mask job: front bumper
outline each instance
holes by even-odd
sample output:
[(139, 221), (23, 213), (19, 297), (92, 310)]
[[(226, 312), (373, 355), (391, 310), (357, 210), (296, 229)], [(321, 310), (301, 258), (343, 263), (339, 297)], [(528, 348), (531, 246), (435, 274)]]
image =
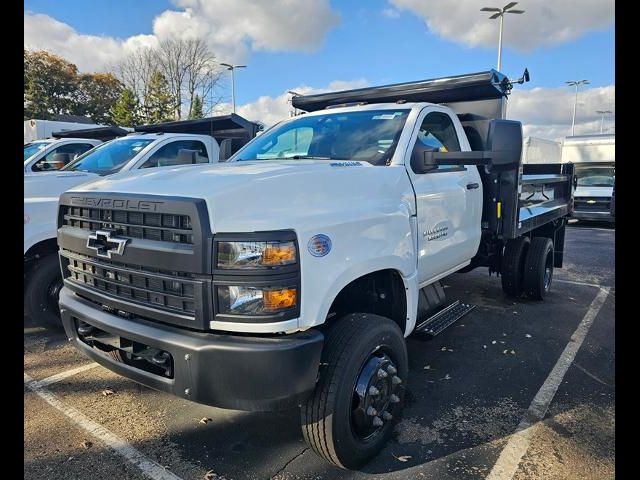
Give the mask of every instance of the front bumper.
[[(61, 290), (59, 302), (63, 324), (68, 338), (80, 350), (96, 362), (119, 374), (151, 388), (169, 393), (195, 402), (223, 408), (253, 411), (268, 411), (285, 409), (300, 404), (315, 387), (324, 337), (320, 332), (313, 330), (277, 337), (260, 337), (196, 332), (138, 319), (132, 320), (99, 310), (97, 305), (78, 296), (65, 287)], [(77, 331), (77, 322), (84, 322), (110, 335), (168, 352), (173, 360), (173, 376), (169, 378), (113, 359), (102, 350), (85, 342)]]
[(615, 222), (615, 217), (611, 215), (610, 211), (592, 211), (578, 210), (574, 210), (571, 216), (574, 218), (581, 220), (596, 221)]

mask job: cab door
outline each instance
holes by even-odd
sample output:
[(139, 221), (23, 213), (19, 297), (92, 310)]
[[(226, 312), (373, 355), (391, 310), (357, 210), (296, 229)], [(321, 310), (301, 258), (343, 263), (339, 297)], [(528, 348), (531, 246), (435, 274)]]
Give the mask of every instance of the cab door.
[[(414, 173), (408, 159), (405, 164), (413, 184), (416, 199), (418, 270), (419, 284), (423, 286), (464, 266), (476, 253), (480, 243), (482, 202), (482, 185), (477, 166), (440, 166), (435, 170), (425, 173)], [(437, 149), (442, 152), (453, 151), (469, 151), (470, 147), (458, 118), (451, 117), (447, 109), (439, 107), (427, 107), (418, 118), (419, 127), (410, 144), (412, 149), (416, 141)], [(408, 153), (410, 159), (411, 149)]]

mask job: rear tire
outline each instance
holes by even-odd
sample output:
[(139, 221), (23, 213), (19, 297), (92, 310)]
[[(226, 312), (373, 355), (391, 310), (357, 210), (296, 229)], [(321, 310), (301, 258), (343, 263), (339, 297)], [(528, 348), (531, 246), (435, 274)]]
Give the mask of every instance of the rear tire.
[(553, 274), (554, 262), (554, 252), (553, 243), (551, 239), (544, 237), (533, 237), (525, 262), (524, 287), (525, 294), (530, 298), (536, 300), (543, 300), (545, 296), (550, 290)]
[(321, 457), (340, 468), (353, 469), (361, 467), (384, 447), (400, 417), (403, 405), (404, 387), (408, 373), (408, 364), (405, 340), (399, 326), (389, 319), (377, 315), (357, 313), (348, 315), (340, 319), (327, 333), (322, 355), (320, 376), (314, 392), (301, 409), (301, 417), (303, 436), (310, 447)]
[(530, 241), (528, 237), (523, 236), (510, 240), (506, 243), (502, 261), (501, 275), (502, 289), (508, 296), (519, 297), (523, 294), (524, 288), (523, 284), (524, 280), (525, 263), (528, 251), (530, 247)]
[(61, 328), (62, 326), (58, 304), (58, 299), (60, 290), (63, 284), (58, 255), (56, 254), (50, 254), (39, 259), (30, 272), (25, 289), (24, 298), (24, 305), (25, 313), (32, 321), (39, 322), (43, 322), (49, 326)]

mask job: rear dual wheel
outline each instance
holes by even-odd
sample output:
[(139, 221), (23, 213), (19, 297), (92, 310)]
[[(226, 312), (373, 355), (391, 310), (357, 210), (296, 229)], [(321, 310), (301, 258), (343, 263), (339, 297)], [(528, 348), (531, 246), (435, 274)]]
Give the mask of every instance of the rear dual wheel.
[(543, 300), (546, 295), (549, 291), (552, 283), (554, 264), (554, 252), (553, 243), (550, 238), (542, 237), (534, 237), (531, 242), (524, 269), (524, 293), (530, 298), (536, 300)]
[(531, 239), (523, 236), (508, 241), (505, 247), (501, 271), (502, 289), (508, 295), (514, 297), (525, 295), (529, 298), (541, 301), (549, 291), (552, 282), (554, 263), (554, 252), (552, 239), (544, 237), (535, 237)]

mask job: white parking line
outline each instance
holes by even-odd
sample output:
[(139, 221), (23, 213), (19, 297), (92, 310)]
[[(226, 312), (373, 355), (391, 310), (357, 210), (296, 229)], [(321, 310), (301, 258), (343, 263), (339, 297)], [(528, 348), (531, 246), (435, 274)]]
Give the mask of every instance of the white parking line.
[[(569, 280), (561, 279), (555, 279), (552, 281), (563, 283), (578, 285), (585, 286), (595, 287), (599, 288), (603, 288), (603, 286), (599, 284)], [(605, 288), (609, 288), (611, 287), (607, 287)]]
[(544, 417), (550, 404), (554, 397), (560, 384), (583, 342), (593, 322), (603, 305), (609, 293), (609, 287), (602, 287), (595, 297), (584, 317), (578, 326), (554, 367), (532, 401), (528, 409), (500, 455), (496, 463), (486, 479), (491, 480), (509, 480), (513, 478), (520, 464), (522, 458), (527, 451), (536, 426)]
[(154, 480), (182, 480), (178, 476), (167, 470), (159, 464), (148, 458), (132, 446), (102, 426), (92, 420), (76, 409), (65, 404), (38, 382), (25, 373), (24, 376), (24, 385), (50, 405), (65, 415), (77, 426), (83, 429), (101, 441), (114, 451), (139, 468), (144, 475)]
[(85, 365), (56, 374), (39, 381), (36, 381), (40, 387), (45, 387), (63, 380), (69, 377), (96, 367), (100, 365), (96, 362)]

